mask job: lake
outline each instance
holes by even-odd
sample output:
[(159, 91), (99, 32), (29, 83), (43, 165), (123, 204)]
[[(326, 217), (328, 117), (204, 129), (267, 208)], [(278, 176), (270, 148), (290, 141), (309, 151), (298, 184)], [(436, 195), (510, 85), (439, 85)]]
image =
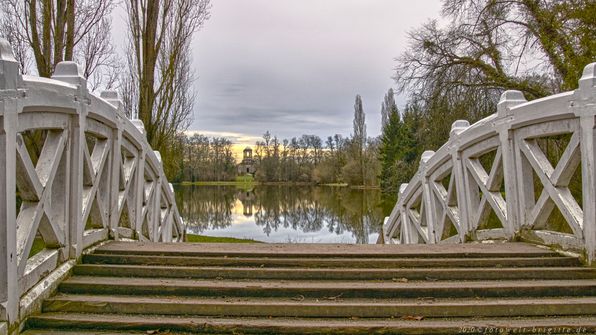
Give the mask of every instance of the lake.
[(379, 190), (352, 189), (347, 187), (317, 186), (256, 186), (250, 189), (244, 189), (233, 186), (180, 186), (175, 186), (176, 198), (179, 210), (186, 224), (188, 233), (211, 236), (243, 238), (274, 243), (376, 243), (385, 216), (389, 215), (396, 199), (385, 198)]

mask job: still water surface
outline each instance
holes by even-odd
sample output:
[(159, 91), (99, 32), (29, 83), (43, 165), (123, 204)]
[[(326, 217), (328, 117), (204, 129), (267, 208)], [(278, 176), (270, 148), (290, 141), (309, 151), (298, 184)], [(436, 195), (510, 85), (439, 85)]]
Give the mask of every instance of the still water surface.
[(359, 190), (342, 187), (290, 186), (256, 186), (251, 189), (240, 189), (233, 186), (176, 186), (177, 203), (182, 216), (188, 227), (188, 233), (225, 237), (245, 238), (274, 243), (375, 243), (381, 228), (384, 217), (388, 216), (395, 200), (384, 198), (379, 190)]

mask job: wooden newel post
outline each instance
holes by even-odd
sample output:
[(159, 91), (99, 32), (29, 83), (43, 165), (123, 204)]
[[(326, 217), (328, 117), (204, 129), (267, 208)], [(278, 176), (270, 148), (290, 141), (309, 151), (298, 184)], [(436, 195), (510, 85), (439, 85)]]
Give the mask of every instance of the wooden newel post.
[(0, 38), (0, 323), (6, 322), (10, 325), (18, 321), (19, 295), (17, 275), (16, 222), (16, 134), (18, 126), (18, 84), (20, 79), (18, 62), (14, 58), (11, 47), (7, 41)]
[(580, 143), (581, 157), (583, 217), (583, 229), (586, 255), (589, 263), (593, 263), (595, 256), (596, 240), (596, 146), (594, 132), (596, 125), (595, 121), (596, 113), (596, 63), (591, 63), (585, 67), (577, 89), (574, 94), (574, 100), (572, 107), (575, 114), (580, 120), (580, 134), (581, 138)]

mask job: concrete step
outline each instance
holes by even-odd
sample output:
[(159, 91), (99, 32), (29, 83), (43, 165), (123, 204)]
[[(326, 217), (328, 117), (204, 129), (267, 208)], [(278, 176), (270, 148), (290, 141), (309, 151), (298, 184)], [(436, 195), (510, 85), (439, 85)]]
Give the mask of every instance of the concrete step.
[(293, 258), (496, 258), (519, 257), (555, 257), (559, 255), (551, 250), (524, 243), (506, 243), (484, 244), (479, 243), (440, 245), (361, 245), (339, 244), (247, 244), (225, 243), (208, 243), (160, 244), (140, 242), (111, 242), (95, 250), (94, 254), (129, 255), (150, 255), (200, 257)]
[(502, 297), (523, 296), (528, 297), (551, 296), (596, 296), (596, 280), (590, 279), (576, 280), (472, 281), (410, 281), (406, 282), (392, 281), (347, 281), (251, 280), (210, 280), (147, 278), (129, 278), (125, 280), (119, 277), (74, 276), (63, 282), (59, 288), (60, 292), (73, 294), (158, 295), (201, 296), (271, 297), (292, 297), (300, 295), (307, 297), (320, 298), (340, 295), (346, 298), (385, 298), (406, 297), (410, 298), (427, 297)]
[(411, 280), (496, 280), (515, 279), (519, 280), (548, 279), (596, 279), (596, 269), (581, 267), (533, 267), (511, 268), (430, 268), (426, 269), (414, 268), (391, 269), (373, 268), (283, 268), (227, 267), (205, 267), (141, 265), (97, 264), (81, 264), (74, 267), (74, 275), (93, 276), (150, 277), (175, 278), (232, 279), (284, 279), (307, 280), (388, 280), (405, 278)]
[(83, 257), (83, 264), (75, 266), (72, 276), (60, 285), (58, 294), (43, 302), (43, 313), (29, 318), (27, 335), (79, 334), (83, 335), (156, 334), (443, 334), (540, 333), (596, 333), (596, 269), (584, 268), (577, 258), (559, 255), (549, 250), (520, 243), (394, 246), (310, 245), (165, 244), (112, 242)]
[[(515, 330), (529, 329), (530, 333), (533, 329), (538, 333), (579, 333), (596, 333), (596, 318), (592, 316), (578, 317), (506, 318), (474, 319), (437, 319), (414, 321), (403, 319), (385, 319), (379, 320), (371, 319), (326, 319), (282, 318), (218, 318), (139, 315), (103, 314), (47, 313), (31, 317), (28, 322), (29, 327), (55, 329), (80, 330), (99, 329), (106, 331), (149, 331), (166, 330), (172, 332), (247, 334), (455, 334), (459, 333), (474, 334), (486, 334), (490, 331), (506, 330), (511, 333)], [(410, 320), (416, 316), (409, 316)]]
[(584, 297), (485, 299), (470, 298), (464, 299), (344, 299), (343, 296), (314, 299), (301, 296), (290, 298), (240, 298), (166, 297), (109, 296), (87, 295), (59, 295), (44, 301), (43, 312), (101, 313), (173, 315), (183, 315), (239, 317), (281, 317), (348, 318), (355, 316), (362, 318), (398, 318), (408, 315), (419, 315), (428, 318), (461, 317), (502, 317), (509, 316), (522, 317), (556, 315), (561, 316), (587, 315), (596, 314), (596, 297)]
[(580, 266), (578, 258), (561, 256), (542, 257), (470, 258), (364, 258), (278, 258), (230, 257), (198, 257), (149, 255), (92, 254), (83, 256), (83, 264), (116, 264), (139, 265), (200, 266), (261, 267), (266, 268), (274, 267), (332, 268), (424, 268), (467, 267), (543, 267)]

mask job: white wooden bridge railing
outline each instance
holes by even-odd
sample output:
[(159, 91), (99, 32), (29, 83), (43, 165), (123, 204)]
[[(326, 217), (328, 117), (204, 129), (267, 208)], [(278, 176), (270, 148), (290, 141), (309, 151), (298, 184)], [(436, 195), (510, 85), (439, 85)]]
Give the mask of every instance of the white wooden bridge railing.
[[(584, 253), (589, 262), (594, 261), (596, 242), (596, 168), (595, 164), (596, 72), (596, 62), (585, 67), (577, 90), (563, 93), (528, 102), (520, 91), (507, 91), (502, 94), (496, 113), (472, 125), (462, 120), (454, 122), (449, 139), (439, 150), (423, 152), (418, 172), (408, 184), (401, 184), (397, 202), (383, 229), (384, 243), (462, 243), (470, 240), (503, 239), (520, 239)], [(546, 150), (549, 141), (557, 143), (560, 150)]]
[[(103, 92), (100, 97), (90, 93), (77, 64), (68, 61), (58, 64), (52, 79), (19, 75), (18, 65), (13, 56), (11, 46), (0, 38), (0, 306), (0, 321), (17, 322), (25, 307), (21, 297), (39, 283), (46, 284), (48, 276), (70, 260), (76, 260), (85, 248), (109, 238), (118, 239), (124, 238), (152, 241), (182, 241), (184, 233), (184, 226), (177, 209), (173, 191), (164, 174), (159, 153), (153, 151), (147, 142), (142, 123), (137, 120), (128, 120), (115, 92)], [(32, 256), (32, 246), (37, 243), (41, 251)]]

